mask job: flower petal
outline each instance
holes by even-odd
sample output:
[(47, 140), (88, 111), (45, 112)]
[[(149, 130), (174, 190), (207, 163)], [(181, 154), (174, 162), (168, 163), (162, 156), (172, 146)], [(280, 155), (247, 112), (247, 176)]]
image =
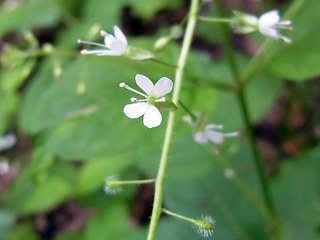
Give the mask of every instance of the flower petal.
[(140, 102), (142, 103), (137, 103), (129, 104), (125, 105), (124, 110), (123, 110), (126, 116), (133, 119), (138, 118), (144, 114), (145, 114), (147, 110), (148, 104), (144, 102)]
[(143, 121), (144, 125), (149, 128), (151, 128), (156, 127), (160, 125), (162, 121), (162, 116), (160, 112), (155, 106), (148, 104), (148, 107), (144, 116)]
[(106, 47), (110, 49), (112, 47), (110, 47), (112, 42), (116, 41), (116, 39), (113, 35), (109, 34), (108, 34), (104, 37), (104, 41), (105, 47)]
[(173, 81), (166, 77), (161, 77), (155, 85), (155, 89), (154, 93), (156, 97), (161, 97), (171, 92), (173, 87)]
[(265, 28), (269, 28), (275, 25), (280, 21), (280, 17), (279, 12), (278, 10), (272, 10), (268, 12), (261, 15), (259, 19), (259, 29), (260, 27)]
[(119, 27), (115, 26), (114, 27), (114, 34), (117, 40), (121, 41), (125, 46), (126, 48), (127, 46), (127, 40), (125, 36), (122, 31), (121, 31)]
[(209, 141), (210, 140), (214, 143), (219, 144), (223, 142), (224, 140), (223, 134), (215, 131), (209, 130), (205, 132), (207, 137), (208, 137)]
[(137, 84), (143, 91), (149, 95), (155, 94), (154, 93), (154, 86), (151, 80), (147, 77), (143, 75), (139, 74), (137, 74), (135, 78)]
[(194, 137), (195, 142), (196, 142), (200, 144), (206, 144), (208, 141), (208, 139), (205, 133), (206, 132), (197, 132)]
[(122, 41), (117, 40), (113, 41), (110, 45), (110, 49), (115, 52), (118, 54), (116, 55), (122, 55), (126, 50), (126, 45), (124, 45), (124, 43)]

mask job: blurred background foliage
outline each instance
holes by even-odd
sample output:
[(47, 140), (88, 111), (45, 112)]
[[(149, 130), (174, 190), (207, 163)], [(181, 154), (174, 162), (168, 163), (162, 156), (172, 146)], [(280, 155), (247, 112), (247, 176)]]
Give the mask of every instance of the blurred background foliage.
[[(170, 27), (180, 22), (188, 12), (188, 1), (152, 0), (4, 0), (0, 6), (0, 135), (15, 133), (18, 140), (15, 146), (0, 153), (1, 161), (10, 163), (9, 171), (0, 175), (0, 239), (16, 240), (25, 239), (87, 240), (100, 239), (145, 239), (153, 196), (153, 186), (126, 187), (122, 193), (115, 196), (106, 196), (103, 190), (104, 177), (118, 172), (122, 179), (137, 179), (154, 177), (157, 171), (166, 123), (155, 129), (146, 129), (139, 120), (128, 119), (123, 113), (123, 106), (129, 102), (131, 94), (117, 86), (124, 81), (133, 87), (135, 73), (144, 74), (154, 81), (164, 76), (174, 79), (174, 68), (150, 60), (138, 62), (120, 57), (81, 56), (76, 39), (101, 41), (100, 28), (110, 32), (115, 24), (120, 26), (128, 38), (129, 44), (153, 51), (153, 44), (159, 37), (169, 34)], [(232, 168), (256, 195), (261, 196), (245, 134), (221, 146), (222, 155), (216, 156), (213, 148), (197, 145), (193, 140), (193, 131), (181, 121), (177, 121), (166, 182), (164, 201), (166, 208), (191, 217), (210, 214), (217, 220), (217, 227), (214, 234), (216, 239), (294, 239), (314, 240), (320, 237), (319, 167), (320, 109), (320, 61), (319, 0), (274, 1), (224, 0), (227, 16), (235, 8), (258, 15), (275, 7), (289, 16), (295, 29), (289, 35), (293, 40), (292, 44), (267, 40), (267, 50), (248, 79), (246, 97), (271, 184), (272, 193), (281, 222), (271, 238), (268, 233), (270, 227), (256, 207), (225, 174), (225, 170)], [(209, 122), (224, 124), (226, 131), (243, 130), (242, 116), (233, 93), (221, 87), (217, 83), (230, 84), (233, 79), (224, 56), (219, 25), (199, 22), (187, 65), (181, 99), (193, 111), (205, 111)], [(258, 34), (232, 36), (239, 66), (245, 71), (252, 56), (265, 39)], [(200, 239), (187, 223), (168, 217), (162, 217), (157, 239)], [(173, 64), (177, 62), (181, 42), (179, 38), (155, 54), (158, 59)], [(206, 3), (201, 11), (202, 15), (215, 16), (213, 3)]]

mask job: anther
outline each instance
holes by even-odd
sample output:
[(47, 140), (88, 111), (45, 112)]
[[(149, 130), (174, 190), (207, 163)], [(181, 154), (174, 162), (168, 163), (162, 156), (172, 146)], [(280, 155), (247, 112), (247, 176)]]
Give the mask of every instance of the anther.
[(165, 102), (166, 100), (166, 98), (164, 97), (161, 98), (154, 101), (157, 102)]
[(101, 29), (100, 34), (103, 38), (104, 37), (108, 35), (107, 32), (106, 32), (102, 30)]
[(133, 103), (138, 101), (138, 99), (133, 97), (133, 98), (130, 99), (131, 103), (132, 101)]
[(124, 82), (121, 82), (119, 85), (119, 87), (123, 88), (127, 86), (126, 85)]

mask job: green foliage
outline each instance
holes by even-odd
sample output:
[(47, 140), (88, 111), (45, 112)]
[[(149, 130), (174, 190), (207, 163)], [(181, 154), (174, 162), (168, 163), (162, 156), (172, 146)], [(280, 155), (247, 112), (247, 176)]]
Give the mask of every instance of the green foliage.
[(292, 44), (287, 45), (279, 44), (272, 50), (273, 54), (268, 64), (268, 68), (279, 76), (292, 80), (299, 81), (306, 80), (319, 75), (320, 71), (318, 63), (320, 59), (319, 55), (320, 49), (319, 43), (320, 39), (320, 34), (316, 22), (319, 21), (318, 9), (320, 8), (320, 2), (316, 0), (309, 1), (299, 1), (303, 2), (301, 7), (296, 12), (292, 20), (294, 26), (294, 30), (290, 36), (293, 40)]
[[(135, 51), (135, 60), (124, 57), (80, 55), (76, 39), (104, 41), (99, 34), (100, 28), (112, 33), (114, 25), (120, 25), (125, 33), (132, 33), (127, 18), (132, 17), (141, 24), (152, 25), (160, 11), (180, 9), (185, 1), (153, 0), (92, 0), (88, 1), (28, 0), (13, 6), (10, 0), (0, 6), (0, 35), (13, 42), (3, 44), (0, 55), (1, 60), (0, 83), (0, 136), (7, 132), (15, 131), (20, 142), (16, 150), (4, 152), (17, 176), (8, 188), (1, 192), (0, 229), (0, 239), (18, 240), (23, 239), (37, 240), (41, 238), (35, 230), (31, 216), (52, 211), (73, 199), (91, 213), (83, 228), (74, 232), (61, 232), (53, 238), (57, 240), (130, 239), (146, 239), (146, 226), (132, 226), (132, 207), (137, 201), (137, 188), (128, 185), (120, 196), (106, 196), (103, 190), (105, 177), (118, 172), (125, 179), (156, 176), (169, 111), (162, 110), (163, 123), (158, 128), (150, 130), (143, 126), (142, 119), (128, 119), (123, 112), (123, 108), (135, 94), (119, 87), (119, 83), (123, 82), (136, 89), (135, 74), (147, 75), (154, 83), (164, 75), (174, 80), (177, 61), (180, 53), (180, 42), (170, 42), (159, 52), (152, 52), (155, 36), (137, 37), (128, 37), (128, 43)], [(310, 151), (302, 150), (300, 156), (286, 160), (271, 181), (271, 189), (279, 216), (277, 228), (270, 239), (268, 222), (261, 211), (260, 190), (244, 129), (243, 114), (234, 93), (235, 87), (229, 64), (226, 58), (214, 59), (205, 51), (212, 43), (221, 43), (220, 26), (200, 22), (196, 32), (195, 45), (188, 57), (180, 99), (192, 112), (203, 112), (208, 123), (224, 124), (223, 132), (241, 131), (239, 139), (228, 139), (227, 143), (219, 146), (220, 154), (216, 156), (214, 147), (195, 144), (193, 130), (180, 119), (187, 113), (177, 104), (178, 120), (175, 127), (166, 179), (164, 202), (166, 208), (190, 217), (199, 217), (203, 214), (212, 216), (218, 221), (214, 234), (216, 239), (266, 239), (281, 240), (316, 239), (319, 235), (317, 229), (320, 223), (319, 169), (319, 145)], [(317, 27), (319, 0), (301, 1), (292, 20), (295, 29), (289, 37), (294, 41), (289, 45), (279, 42), (273, 42), (269, 51), (262, 54), (261, 67), (257, 66), (254, 79), (248, 81), (244, 92), (251, 120), (258, 124), (279, 98), (284, 79), (304, 81), (319, 75), (319, 47), (320, 35)], [(164, 216), (160, 222), (157, 239), (201, 239), (192, 229), (190, 223)], [(237, 53), (236, 58), (239, 69), (244, 70), (250, 59), (242, 53)], [(225, 176), (226, 165), (236, 172), (234, 180)], [(239, 186), (244, 183), (248, 186), (250, 194), (246, 196)], [(204, 50), (196, 49), (202, 41), (207, 42)], [(24, 147), (23, 137), (32, 142), (31, 146)], [(17, 34), (19, 42), (9, 37), (12, 32)], [(47, 35), (51, 45), (43, 45)]]

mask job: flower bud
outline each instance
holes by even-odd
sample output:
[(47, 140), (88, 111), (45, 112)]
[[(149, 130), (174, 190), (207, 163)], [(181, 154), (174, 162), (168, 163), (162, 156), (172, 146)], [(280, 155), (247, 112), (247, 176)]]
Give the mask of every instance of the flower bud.
[(234, 30), (236, 33), (245, 34), (252, 32), (258, 29), (258, 19), (256, 16), (238, 11), (234, 10), (233, 12), (235, 16), (234, 19), (234, 23), (230, 25)]
[(123, 54), (127, 57), (133, 60), (145, 60), (154, 58), (154, 54), (153, 53), (146, 50), (130, 46), (128, 46), (126, 52)]
[(163, 36), (165, 37), (160, 37), (159, 40), (158, 38), (154, 44), (154, 49), (158, 51), (164, 48), (171, 40), (171, 36)]

